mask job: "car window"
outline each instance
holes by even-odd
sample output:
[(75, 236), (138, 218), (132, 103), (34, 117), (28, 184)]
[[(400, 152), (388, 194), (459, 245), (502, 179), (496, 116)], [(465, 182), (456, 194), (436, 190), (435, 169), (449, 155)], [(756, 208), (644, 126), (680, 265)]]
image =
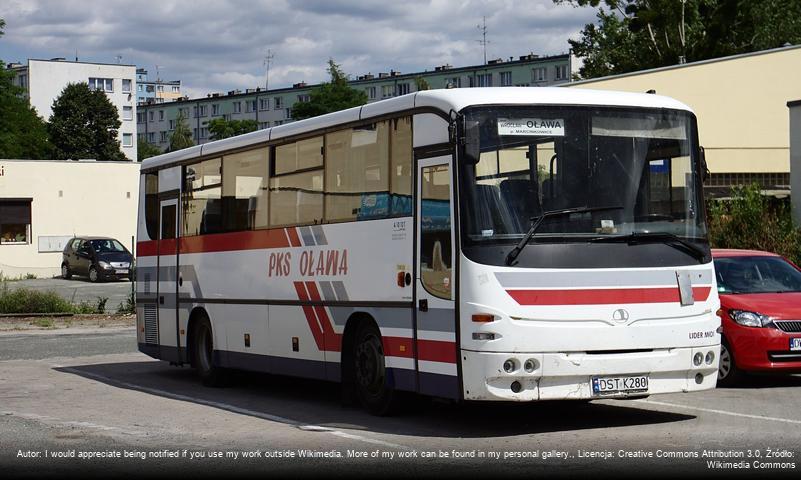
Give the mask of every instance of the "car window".
[(796, 292), (801, 291), (801, 272), (781, 257), (756, 257), (734, 257), (718, 258), (714, 260), (718, 285), (718, 292), (723, 293), (763, 293)]
[(71, 249), (75, 251), (77, 251), (81, 245), (82, 241), (80, 239), (76, 239), (72, 241), (71, 245)]
[(97, 240), (91, 240), (91, 244), (94, 249), (96, 253), (121, 252), (126, 252), (125, 248), (116, 240), (112, 239), (101, 239)]

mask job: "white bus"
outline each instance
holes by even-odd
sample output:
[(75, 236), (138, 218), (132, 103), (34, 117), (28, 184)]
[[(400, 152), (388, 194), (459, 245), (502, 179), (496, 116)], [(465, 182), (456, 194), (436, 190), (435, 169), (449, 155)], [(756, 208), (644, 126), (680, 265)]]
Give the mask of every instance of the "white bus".
[(702, 190), (705, 167), (692, 111), (678, 101), (655, 95), (554, 88), (472, 88), (423, 91), (150, 158), (142, 163), (137, 250), (137, 325), (139, 350), (155, 358), (194, 366), (206, 385), (221, 382), (226, 369), (242, 369), (341, 382), (371, 413), (386, 413), (404, 391), (459, 400), (532, 401), (536, 400), (622, 398), (711, 389), (716, 384), (720, 340), (717, 291), (707, 236)]

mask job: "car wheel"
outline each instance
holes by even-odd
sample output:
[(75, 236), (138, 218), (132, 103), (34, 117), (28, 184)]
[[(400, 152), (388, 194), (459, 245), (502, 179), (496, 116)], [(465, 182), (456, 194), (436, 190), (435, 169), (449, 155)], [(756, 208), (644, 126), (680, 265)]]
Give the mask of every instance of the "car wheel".
[(742, 373), (736, 366), (732, 350), (730, 348), (725, 340), (721, 342), (721, 348), (719, 362), (719, 367), (717, 385), (723, 387), (730, 387), (736, 384), (742, 377)]
[(95, 266), (91, 266), (88, 273), (89, 280), (94, 283), (99, 281), (100, 277), (99, 278), (99, 273), (96, 267)]
[(223, 369), (214, 365), (213, 360), (213, 354), (214, 348), (213, 335), (210, 323), (207, 318), (201, 318), (192, 336), (193, 341), (192, 346), (193, 365), (204, 386), (215, 387), (225, 386), (225, 373)]
[(375, 415), (387, 415), (394, 412), (397, 406), (397, 393), (389, 384), (387, 376), (385, 359), (380, 332), (373, 324), (368, 323), (361, 326), (355, 340), (353, 353), (351, 357), (353, 362), (352, 368), (356, 394), (361, 404), (371, 413)]
[(69, 268), (68, 264), (64, 263), (61, 267), (61, 274), (63, 279), (69, 279), (73, 276)]

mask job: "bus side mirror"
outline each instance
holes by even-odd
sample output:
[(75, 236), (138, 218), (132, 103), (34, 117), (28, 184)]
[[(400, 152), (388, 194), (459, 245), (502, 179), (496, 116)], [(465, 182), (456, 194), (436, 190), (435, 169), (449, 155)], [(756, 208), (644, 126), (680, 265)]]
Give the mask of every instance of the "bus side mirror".
[(702, 170), (701, 175), (702, 173), (702, 182), (705, 183), (709, 179), (710, 175), (710, 171), (709, 171), (705, 156), (705, 150), (703, 146), (699, 146), (699, 151), (700, 165)]
[(479, 122), (475, 121), (465, 121), (464, 136), (464, 153), (466, 162), (474, 165), (478, 163), (480, 158), (480, 139)]

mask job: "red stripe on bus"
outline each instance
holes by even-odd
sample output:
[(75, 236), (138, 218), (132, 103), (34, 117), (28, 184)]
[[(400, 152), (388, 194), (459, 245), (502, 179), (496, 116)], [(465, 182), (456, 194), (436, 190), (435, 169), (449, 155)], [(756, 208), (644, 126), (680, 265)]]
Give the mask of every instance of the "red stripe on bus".
[(456, 363), (457, 356), (456, 353), (456, 346), (454, 342), (445, 341), (425, 340), (417, 339), (417, 350), (418, 360), (423, 361), (429, 361), (449, 363)]
[[(678, 288), (630, 288), (626, 289), (585, 289), (563, 290), (507, 290), (508, 294), (521, 305), (583, 305), (606, 304), (668, 303), (680, 301), (680, 293)], [(696, 301), (705, 301), (709, 295), (712, 287), (693, 287), (693, 296)]]
[[(285, 248), (290, 246), (287, 236), (282, 229), (246, 231), (185, 237), (180, 238), (180, 253), (195, 253), (218, 252), (278, 248)], [(137, 256), (141, 257), (158, 255), (158, 241), (147, 241), (137, 243)], [(172, 240), (162, 240), (161, 242), (176, 241)]]
[(382, 337), (382, 341), (384, 350), (384, 355), (395, 357), (413, 358), (413, 339), (404, 337)]
[(136, 256), (139, 257), (154, 256), (158, 255), (158, 241), (153, 240), (147, 241), (137, 242), (136, 251)]
[[(324, 306), (319, 305), (314, 307), (315, 312), (323, 331), (326, 351), (340, 352), (342, 343), (341, 336), (334, 331), (331, 321)], [(310, 281), (305, 283), (311, 300), (316, 301), (320, 301), (321, 297), (314, 281)]]
[(300, 238), (297, 231), (295, 227), (290, 227), (285, 229), (287, 233), (291, 246), (296, 247), (302, 246)]
[[(318, 349), (323, 352), (325, 345), (323, 331), (322, 331), (318, 322), (312, 306), (306, 305), (301, 306)], [(309, 299), (304, 282), (297, 281), (293, 283), (299, 298), (302, 301), (308, 301)]]

